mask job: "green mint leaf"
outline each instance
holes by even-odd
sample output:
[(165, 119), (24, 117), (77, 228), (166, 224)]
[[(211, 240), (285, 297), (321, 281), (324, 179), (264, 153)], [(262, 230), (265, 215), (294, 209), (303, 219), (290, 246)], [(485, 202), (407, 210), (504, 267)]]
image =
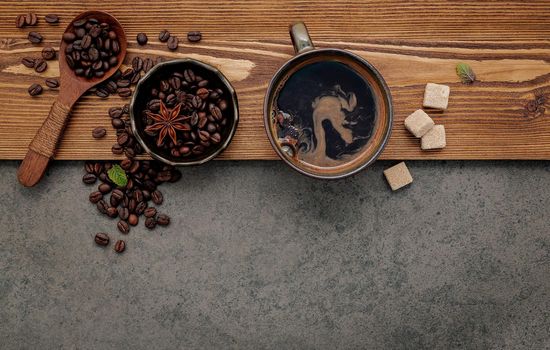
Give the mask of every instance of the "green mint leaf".
[(473, 70), (468, 64), (464, 63), (458, 63), (456, 66), (456, 72), (459, 77), (464, 84), (471, 84), (476, 80), (476, 76)]
[(108, 176), (110, 180), (114, 182), (117, 186), (122, 187), (126, 186), (127, 185), (128, 179), (125, 170), (121, 168), (118, 164), (114, 164), (112, 168), (108, 170)]

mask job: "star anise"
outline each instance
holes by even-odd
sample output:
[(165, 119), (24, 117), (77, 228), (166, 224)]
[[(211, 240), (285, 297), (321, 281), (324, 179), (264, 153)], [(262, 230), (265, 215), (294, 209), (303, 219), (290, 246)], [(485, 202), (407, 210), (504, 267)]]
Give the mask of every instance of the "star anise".
[(150, 113), (152, 112), (146, 112), (147, 116), (151, 118), (154, 122), (153, 124), (146, 127), (144, 131), (154, 134), (158, 132), (157, 146), (161, 146), (166, 136), (168, 134), (175, 145), (177, 143), (176, 130), (186, 131), (190, 131), (190, 126), (181, 122), (190, 118), (179, 115), (182, 104), (179, 104), (170, 110), (166, 107), (162, 101), (160, 101), (160, 114)]

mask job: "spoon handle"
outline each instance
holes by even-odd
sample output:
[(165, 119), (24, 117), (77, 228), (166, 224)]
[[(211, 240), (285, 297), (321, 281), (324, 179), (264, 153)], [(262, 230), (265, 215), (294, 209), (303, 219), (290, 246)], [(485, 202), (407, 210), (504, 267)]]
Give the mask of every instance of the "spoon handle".
[(73, 104), (66, 101), (62, 101), (58, 98), (53, 104), (51, 108), (48, 116), (40, 127), (29, 145), (29, 149), (23, 161), (18, 170), (18, 178), (21, 184), (27, 187), (33, 186), (40, 181), (46, 170), (50, 159), (53, 157), (58, 143), (69, 118), (69, 114)]

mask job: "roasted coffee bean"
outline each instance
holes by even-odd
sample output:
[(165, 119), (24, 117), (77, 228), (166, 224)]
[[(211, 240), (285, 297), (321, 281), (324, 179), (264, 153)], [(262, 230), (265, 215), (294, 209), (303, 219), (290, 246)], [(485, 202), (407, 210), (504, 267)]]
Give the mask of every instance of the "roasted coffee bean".
[(93, 174), (88, 173), (83, 176), (82, 181), (86, 184), (94, 184), (98, 178)]
[(128, 224), (132, 226), (136, 226), (138, 224), (139, 220), (138, 216), (135, 214), (130, 214), (128, 218)]
[(145, 221), (145, 227), (151, 230), (155, 228), (157, 224), (156, 219), (153, 217), (147, 217)]
[(29, 32), (28, 36), (28, 40), (32, 43), (34, 44), (38, 44), (38, 43), (42, 42), (43, 38), (39, 33), (32, 31), (33, 32)]
[(103, 198), (103, 194), (101, 192), (97, 191), (90, 193), (89, 198), (90, 202), (94, 203), (94, 204), (98, 202)]
[(218, 103), (218, 105), (219, 109), (223, 111), (227, 109), (228, 105), (227, 106), (227, 101), (225, 100), (220, 100)]
[(126, 98), (131, 96), (132, 94), (132, 90), (129, 88), (119, 88), (118, 91), (118, 95), (121, 97)]
[(99, 185), (98, 188), (99, 191), (104, 194), (109, 193), (111, 191), (111, 187), (110, 185), (106, 183), (103, 183)]
[(142, 215), (147, 207), (147, 203), (142, 201), (140, 201), (136, 207), (135, 212), (138, 215)]
[[(118, 240), (115, 244), (114, 249), (117, 253), (121, 253), (125, 251), (126, 246), (125, 241), (121, 240)], [(127, 233), (126, 231), (125, 233)]]
[(218, 144), (221, 140), (221, 135), (219, 133), (215, 133), (210, 136), (210, 140), (215, 144)]
[(141, 57), (137, 56), (138, 57), (134, 57), (132, 61), (132, 67), (135, 73), (137, 73), (141, 71), (143, 67), (143, 60)]
[(123, 120), (119, 118), (115, 118), (111, 120), (111, 122), (112, 126), (116, 129), (121, 129), (125, 127), (125, 124)]
[(147, 207), (149, 208), (146, 208), (143, 214), (146, 218), (155, 217), (157, 213), (157, 212), (156, 208), (152, 207)]
[(95, 236), (95, 243), (101, 246), (107, 246), (109, 243), (109, 236), (105, 233), (97, 233)]
[(186, 69), (184, 72), (184, 78), (186, 82), (191, 83), (195, 81), (195, 76), (194, 72), (190, 69)]
[(193, 147), (191, 152), (195, 155), (202, 155), (200, 154), (204, 153), (205, 147), (201, 145), (197, 145)]
[(123, 159), (125, 160), (121, 161), (120, 166), (122, 169), (127, 170), (131, 167), (132, 163), (132, 160), (128, 159)]
[(25, 17), (25, 24), (29, 26), (34, 26), (37, 24), (38, 20), (38, 18), (36, 14), (32, 13), (28, 13)]
[(130, 80), (125, 79), (121, 79), (116, 82), (116, 84), (117, 86), (123, 88), (130, 86)]
[(124, 151), (123, 147), (118, 144), (114, 144), (111, 149), (113, 154), (119, 155), (123, 153), (124, 153)]
[(164, 214), (159, 214), (157, 217), (157, 224), (163, 226), (167, 226), (170, 222), (170, 218), (168, 215)]
[[(128, 233), (130, 229), (128, 223), (125, 221), (126, 220), (121, 218), (121, 220), (119, 220), (117, 224), (117, 228), (121, 233), (126, 234)], [(120, 216), (120, 207), (119, 209), (119, 218)]]
[(73, 24), (74, 27), (80, 27), (86, 24), (87, 20), (88, 19), (81, 19), (74, 21)]
[(118, 215), (118, 211), (116, 207), (114, 206), (112, 206), (107, 208), (106, 215), (112, 218), (116, 218)]
[[(62, 37), (65, 42), (67, 43), (71, 43), (76, 39), (76, 35), (73, 33), (69, 32), (65, 32)], [(71, 46), (72, 48), (72, 45)]]
[(98, 175), (102, 173), (104, 169), (104, 167), (101, 163), (97, 162), (93, 164), (93, 170), (94, 174)]
[(170, 32), (166, 30), (162, 30), (159, 34), (159, 41), (162, 42), (167, 42), (169, 40), (170, 36)]
[(138, 33), (136, 37), (136, 40), (139, 45), (143, 45), (147, 44), (148, 39), (146, 34), (144, 33)]
[(129, 135), (126, 133), (121, 133), (117, 138), (117, 143), (122, 146), (123, 146), (127, 143), (129, 139)]
[(54, 48), (50, 47), (46, 47), (42, 50), (41, 54), (44, 60), (50, 60), (55, 59), (56, 55), (56, 52)]
[(16, 18), (15, 24), (17, 28), (22, 28), (26, 26), (26, 22), (25, 17), (24, 15), (18, 15)]
[(34, 83), (28, 88), (28, 92), (30, 96), (36, 96), (42, 93), (43, 90), (41, 85)]
[(135, 84), (134, 85), (138, 83), (141, 78), (141, 75), (138, 73), (134, 75), (131, 80), (131, 84)]
[(223, 117), (221, 110), (217, 106), (213, 106), (210, 110), (211, 115), (218, 121), (220, 121)]
[(124, 151), (124, 153), (128, 158), (133, 159), (135, 157), (136, 153), (134, 149), (130, 148), (126, 148)]
[(205, 130), (199, 130), (199, 139), (202, 141), (206, 141), (210, 139), (210, 134)]
[(130, 213), (129, 209), (125, 207), (119, 207), (118, 210), (118, 214), (121, 220), (127, 220)]
[(157, 190), (154, 190), (151, 194), (151, 198), (154, 204), (159, 205), (163, 203), (163, 196), (161, 192)]
[[(98, 88), (95, 93), (96, 95), (97, 96), (101, 98), (106, 98), (110, 95), (109, 91), (106, 90), (108, 89), (102, 88)], [(78, 72), (77, 75), (79, 75)], [(75, 72), (77, 71), (76, 69)]]
[(109, 109), (109, 116), (112, 118), (120, 118), (122, 115), (122, 108), (118, 107), (113, 107)]
[(25, 67), (30, 68), (34, 68), (36, 60), (34, 58), (28, 57), (24, 57), (21, 61), (21, 62)]
[(206, 100), (208, 98), (209, 94), (209, 93), (208, 89), (204, 88), (199, 88), (196, 93), (198, 97), (199, 97), (203, 100)]
[(53, 78), (47, 78), (46, 80), (45, 78), (45, 83), (48, 87), (53, 89), (54, 88), (58, 88), (59, 86), (59, 81), (57, 79)]
[(107, 132), (105, 128), (101, 127), (97, 127), (92, 130), (92, 137), (96, 139), (99, 139), (105, 136)]
[(187, 37), (188, 41), (193, 42), (198, 42), (202, 39), (202, 35), (200, 31), (191, 31), (187, 33)]
[(130, 212), (131, 213), (135, 212), (135, 210), (137, 206), (137, 200), (136, 202), (135, 198), (129, 198), (128, 203), (128, 209)]
[(109, 205), (102, 199), (97, 202), (96, 206), (99, 212), (103, 214), (106, 214), (109, 207)]
[(151, 58), (146, 58), (144, 61), (143, 66), (143, 70), (146, 74), (154, 65), (154, 63), (152, 59)]
[(114, 189), (111, 194), (111, 198), (115, 198), (115, 200), (117, 201), (117, 205), (124, 197), (124, 193), (119, 189)]
[(133, 161), (128, 171), (133, 174), (137, 172), (139, 169), (140, 165), (139, 161), (135, 160), (137, 161)]
[(55, 14), (47, 14), (44, 18), (45, 21), (50, 24), (54, 24), (59, 22), (59, 17)]
[(179, 40), (178, 39), (176, 36), (170, 36), (170, 37), (167, 42), (167, 45), (168, 49), (172, 50), (176, 50), (178, 47)]
[(45, 60), (41, 59), (37, 59), (36, 61), (35, 59), (35, 66), (34, 68), (36, 72), (40, 73), (44, 72), (47, 68), (48, 66)]
[(85, 165), (85, 171), (88, 173), (94, 173), (94, 163), (88, 162), (86, 162)]

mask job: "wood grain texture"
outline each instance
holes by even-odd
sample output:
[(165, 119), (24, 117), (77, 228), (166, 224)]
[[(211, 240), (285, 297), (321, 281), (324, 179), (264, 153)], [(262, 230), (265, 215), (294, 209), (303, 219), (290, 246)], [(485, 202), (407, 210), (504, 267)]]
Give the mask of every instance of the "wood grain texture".
[[(20, 64), (23, 56), (39, 56), (44, 45), (57, 46), (64, 27), (77, 13), (92, 9), (105, 10), (116, 16), (124, 27), (129, 40), (127, 63), (135, 56), (193, 57), (215, 65), (234, 83), (239, 99), (241, 119), (234, 141), (220, 159), (276, 159), (263, 129), (262, 114), (263, 97), (270, 79), (277, 69), (293, 55), (288, 32), (288, 23), (299, 20), (304, 20), (317, 47), (336, 47), (350, 50), (364, 57), (376, 66), (384, 76), (392, 92), (395, 110), (394, 129), (389, 143), (382, 155), (382, 159), (550, 159), (550, 1), (333, 1), (219, 1), (210, 5), (204, 1), (133, 1), (111, 0), (100, 5), (93, 1), (1, 1), (0, 6), (0, 106), (0, 159), (21, 159), (31, 138), (46, 116), (58, 91), (47, 91), (39, 97), (31, 98), (26, 91), (32, 82), (42, 82), (45, 77), (59, 75), (57, 62), (51, 61), (45, 74), (40, 75)], [(57, 154), (56, 159), (113, 159), (110, 149), (116, 137), (113, 130), (103, 140), (93, 140), (91, 130), (96, 126), (109, 125), (108, 108), (127, 102), (117, 97), (102, 100), (92, 95), (85, 95), (74, 107), (73, 114)], [(447, 132), (447, 148), (439, 151), (420, 151), (419, 143), (403, 127), (403, 118), (421, 106), (424, 87), (427, 82), (448, 84), (452, 88), (448, 111), (430, 113), (437, 123), (444, 124)], [(15, 29), (15, 15), (30, 11), (37, 13), (41, 20), (37, 29), (45, 38), (44, 44), (33, 46), (26, 39), (28, 29)], [(468, 62), (478, 75), (478, 82), (471, 86), (461, 85), (455, 73), (457, 62)], [(156, 38), (160, 29), (167, 29), (182, 39), (178, 52), (170, 52)], [(204, 40), (194, 45), (184, 41), (189, 30), (202, 30)], [(62, 23), (56, 26), (47, 25), (42, 18), (47, 12), (61, 15)], [(136, 33), (143, 31), (149, 35), (149, 45), (140, 48), (135, 42)], [(538, 98), (539, 108), (530, 112), (525, 106)]]

